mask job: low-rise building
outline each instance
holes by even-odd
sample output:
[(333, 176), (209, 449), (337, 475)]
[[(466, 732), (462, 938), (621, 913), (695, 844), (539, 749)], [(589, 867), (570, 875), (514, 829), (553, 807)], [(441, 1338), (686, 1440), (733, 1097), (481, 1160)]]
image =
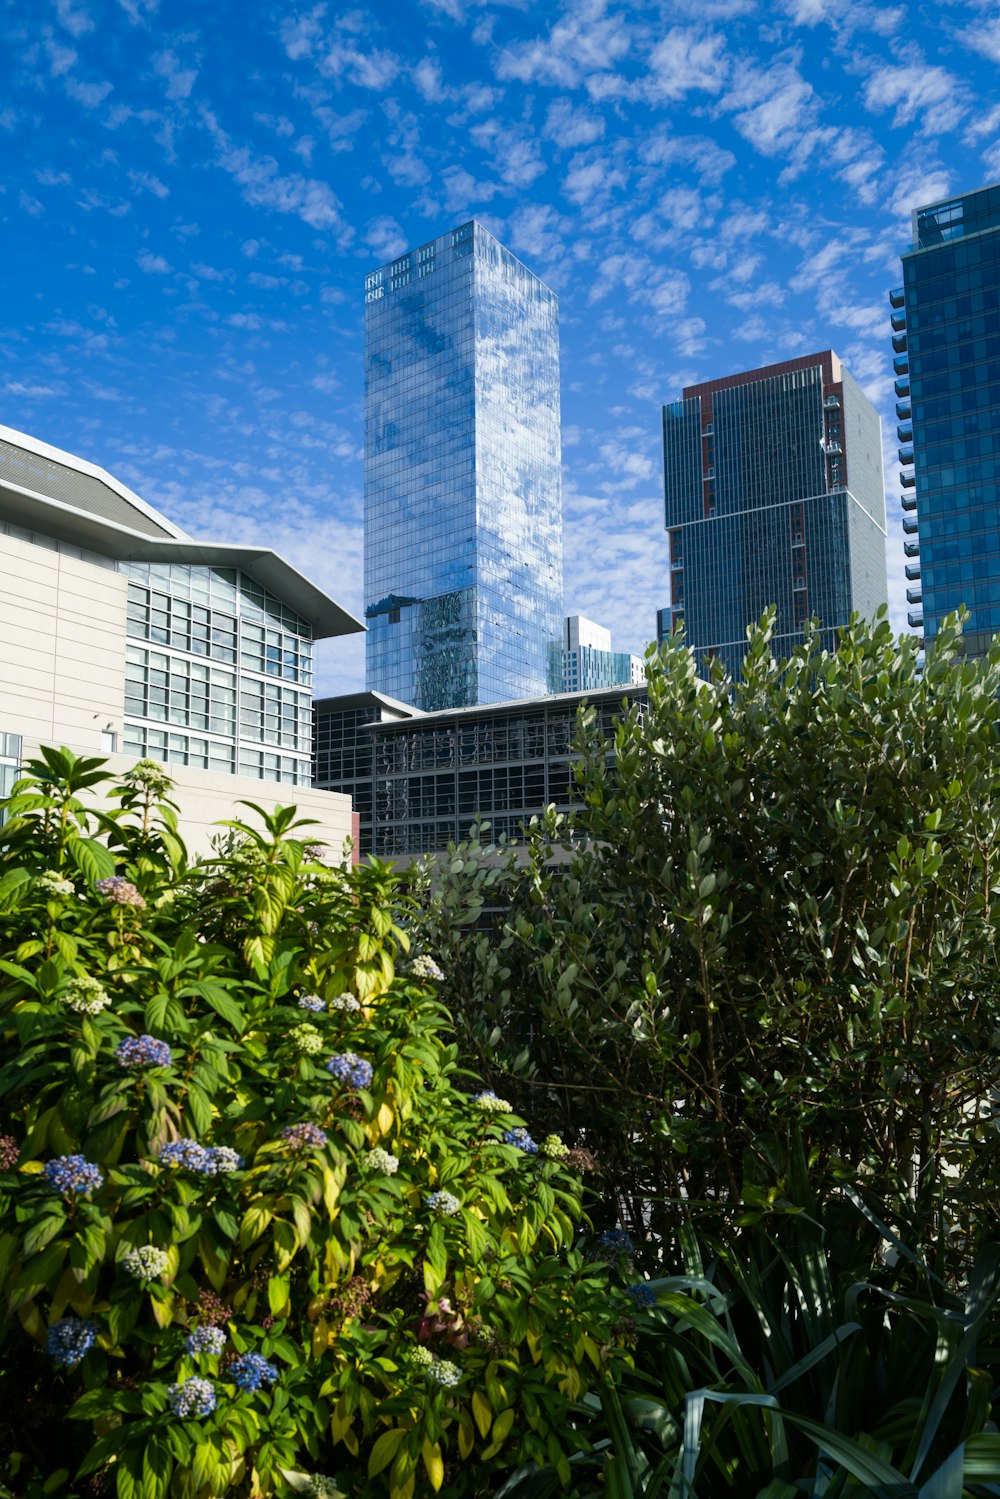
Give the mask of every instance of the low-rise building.
[(580, 805), (573, 774), (573, 746), (579, 708), (586, 702), (597, 708), (603, 729), (609, 731), (625, 705), (646, 700), (645, 686), (622, 686), (598, 691), (561, 694), (515, 702), (422, 713), (372, 693), (321, 699), (316, 702), (317, 783), (350, 794), (362, 811), (360, 852), (391, 860), (439, 850), (467, 838), (478, 816), (489, 822), (491, 838), (518, 836), (521, 825), (553, 803), (564, 812)]
[(116, 772), (146, 756), (164, 763), (176, 784), (182, 832), (194, 850), (205, 852), (213, 822), (240, 815), (239, 801), (294, 803), (317, 824), (314, 834), (338, 850), (353, 830), (349, 799), (312, 789), (312, 656), (314, 640), (362, 630), (363, 625), (271, 549), (194, 540), (106, 471), (17, 431), (0, 427), (0, 776), (0, 795), (7, 795), (21, 764), (43, 744), (63, 745), (81, 754), (106, 756)]

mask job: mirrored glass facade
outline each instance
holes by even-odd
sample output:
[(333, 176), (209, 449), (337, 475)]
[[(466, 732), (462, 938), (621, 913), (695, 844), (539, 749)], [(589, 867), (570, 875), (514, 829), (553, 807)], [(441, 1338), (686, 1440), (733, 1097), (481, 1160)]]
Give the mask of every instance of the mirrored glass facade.
[(914, 210), (912, 246), (902, 257), (903, 286), (890, 294), (896, 383), (901, 495), (911, 625), (932, 640), (944, 615), (964, 605), (971, 611), (964, 644), (971, 654), (984, 654), (1000, 625), (1000, 184)]
[(829, 645), (854, 610), (869, 618), (886, 599), (885, 522), (880, 421), (876, 410), (831, 351), (688, 388), (663, 414), (666, 525), (668, 530), (671, 604), (658, 615), (658, 633), (680, 625), (688, 643), (700, 657), (717, 657), (737, 677), (746, 651), (746, 630), (769, 605), (777, 606), (774, 653), (784, 657), (801, 641), (806, 620), (816, 616), (824, 627)]
[(557, 299), (549, 289), (477, 222), (461, 226), (368, 275), (365, 285), (365, 576), (367, 687), (423, 709), (434, 710), (520, 698), (546, 692), (550, 644), (559, 637), (562, 615), (562, 522)]
[(300, 785), (311, 785), (312, 715), (312, 631), (309, 625), (241, 569), (171, 563), (121, 562), (117, 568), (128, 577), (124, 751), (164, 762)]

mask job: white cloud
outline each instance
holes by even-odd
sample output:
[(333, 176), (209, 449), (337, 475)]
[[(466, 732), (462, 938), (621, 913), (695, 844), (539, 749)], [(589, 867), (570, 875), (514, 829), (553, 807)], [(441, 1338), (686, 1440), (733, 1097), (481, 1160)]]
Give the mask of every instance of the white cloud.
[(567, 98), (559, 98), (552, 103), (547, 113), (542, 133), (554, 142), (559, 149), (575, 149), (592, 144), (602, 138), (605, 132), (605, 121), (602, 115), (585, 108), (575, 108)]
[(916, 60), (895, 66), (880, 65), (868, 79), (864, 91), (865, 106), (873, 112), (880, 113), (895, 108), (892, 125), (898, 129), (917, 122), (927, 133), (948, 133), (959, 124), (966, 112), (965, 91), (957, 77), (943, 68)]
[(604, 0), (573, 0), (546, 36), (512, 44), (501, 51), (496, 66), (498, 77), (528, 83), (537, 82), (570, 88), (585, 84), (589, 89), (600, 88), (599, 79), (601, 74), (614, 69), (627, 53), (631, 43), (630, 29), (622, 16), (606, 16)]
[(87, 109), (96, 109), (112, 91), (113, 85), (109, 82), (96, 83), (82, 81), (72, 78), (67, 78), (65, 87), (68, 95)]
[(390, 88), (400, 73), (402, 66), (400, 58), (391, 52), (375, 49), (368, 53), (362, 52), (348, 42), (334, 41), (327, 47), (319, 61), (320, 72), (338, 81), (344, 81), (375, 92), (384, 92)]
[(966, 47), (986, 57), (993, 62), (1000, 63), (1000, 17), (995, 16), (979, 24), (974, 24), (958, 31), (957, 36)]
[(238, 185), (246, 202), (252, 207), (262, 207), (297, 216), (315, 229), (344, 229), (340, 202), (327, 183), (295, 173), (282, 173), (273, 157), (255, 155), (249, 148), (235, 146), (210, 112), (204, 111), (202, 118), (216, 148), (216, 162)]
[(650, 73), (646, 86), (647, 94), (653, 101), (682, 99), (688, 92), (697, 91), (719, 94), (725, 86), (730, 69), (724, 36), (718, 33), (704, 33), (694, 29), (677, 27), (670, 30), (650, 54)]
[(47, 398), (62, 394), (61, 390), (54, 387), (27, 382), (15, 381), (7, 381), (3, 388), (5, 394), (35, 399)]
[(153, 175), (145, 172), (129, 171), (127, 176), (134, 187), (143, 189), (149, 192), (154, 196), (162, 200), (169, 196), (169, 189), (160, 179)]
[(175, 102), (180, 102), (189, 98), (197, 77), (197, 67), (184, 67), (174, 51), (167, 49), (155, 55), (153, 59), (154, 72), (166, 82), (166, 97)]
[(370, 251), (379, 261), (384, 262), (394, 258), (407, 249), (407, 238), (398, 222), (389, 216), (381, 216), (369, 222), (364, 235), (364, 241)]
[(44, 205), (36, 198), (22, 190), (19, 194), (19, 204), (22, 210), (32, 217), (37, 217), (45, 213)]
[(72, 0), (56, 0), (56, 11), (60, 24), (75, 37), (79, 37), (94, 29), (95, 21), (84, 5), (77, 9), (73, 8)]
[(772, 156), (794, 147), (799, 133), (815, 109), (813, 88), (801, 75), (793, 62), (780, 61), (765, 69), (746, 68), (738, 76), (738, 81), (727, 96), (726, 107), (735, 109), (734, 123), (741, 134), (763, 155)]
[(172, 273), (172, 266), (164, 257), (147, 251), (142, 253), (137, 259), (137, 264), (146, 274), (165, 275)]

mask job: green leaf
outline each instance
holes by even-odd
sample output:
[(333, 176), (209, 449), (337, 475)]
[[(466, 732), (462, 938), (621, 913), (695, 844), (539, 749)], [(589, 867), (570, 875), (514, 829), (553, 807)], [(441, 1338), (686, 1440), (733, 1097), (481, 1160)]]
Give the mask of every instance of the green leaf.
[(398, 1427), (382, 1433), (373, 1446), (368, 1463), (368, 1477), (373, 1478), (385, 1469), (393, 1461), (400, 1446), (405, 1439), (407, 1434), (404, 1428)]
[(116, 869), (115, 859), (106, 847), (95, 839), (84, 837), (75, 837), (68, 841), (68, 852), (70, 857), (90, 885), (94, 885), (100, 880), (114, 876)]

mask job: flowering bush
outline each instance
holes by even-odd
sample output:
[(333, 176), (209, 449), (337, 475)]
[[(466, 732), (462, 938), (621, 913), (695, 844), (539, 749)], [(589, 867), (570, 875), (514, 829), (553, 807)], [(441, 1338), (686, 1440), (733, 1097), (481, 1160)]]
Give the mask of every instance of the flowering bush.
[(160, 771), (134, 776), (93, 809), (103, 783), (99, 763), (48, 750), (10, 801), (0, 868), (0, 1026), (4, 1038), (0, 1077), (0, 1279), (9, 1313), (0, 1344), (0, 1444), (22, 1493), (154, 1499), (348, 1494), (404, 1499), (437, 1492), (481, 1495), (523, 1463), (554, 1464), (569, 1485), (570, 1406), (602, 1372), (634, 1303), (609, 1283), (607, 1263), (580, 1254), (581, 1180), (495, 1095), (469, 1096), (468, 1074), (457, 1070), (448, 1014), (426, 981), (396, 973), (412, 914), (386, 867), (316, 870), (286, 808), (265, 819), (265, 833), (239, 828), (215, 861), (189, 867)]

